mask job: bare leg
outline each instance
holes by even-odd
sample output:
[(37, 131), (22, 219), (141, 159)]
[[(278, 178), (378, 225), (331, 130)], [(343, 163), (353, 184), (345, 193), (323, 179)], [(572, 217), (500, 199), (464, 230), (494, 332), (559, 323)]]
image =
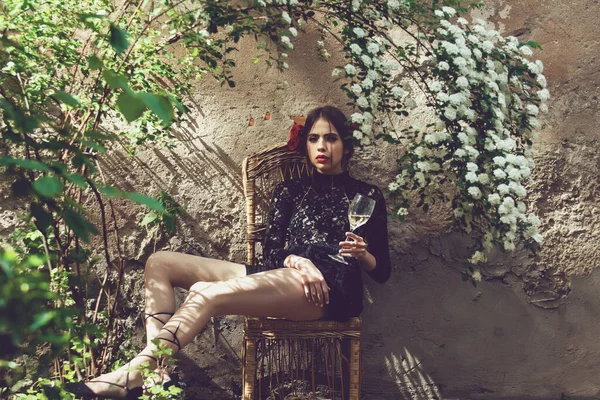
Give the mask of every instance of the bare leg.
[(148, 258), (145, 268), (145, 305), (147, 345), (153, 339), (175, 311), (175, 296), (173, 286), (188, 289), (196, 282), (206, 282), (223, 281), (246, 276), (245, 265), (181, 253), (164, 251), (155, 253)]
[[(156, 337), (176, 352), (180, 348), (171, 342), (178, 342), (182, 347), (190, 342), (200, 332), (211, 316), (218, 315), (243, 315), (280, 317), (295, 320), (315, 320), (324, 317), (325, 309), (308, 302), (305, 296), (299, 272), (295, 270), (284, 268), (218, 282), (199, 282), (193, 285), (185, 302), (170, 320), (164, 326)], [(151, 343), (129, 363), (129, 367), (124, 367), (114, 372), (102, 376), (96, 379), (125, 385), (128, 377), (130, 387), (140, 386), (142, 382), (141, 374), (135, 367), (145, 362), (150, 362), (151, 366), (156, 365), (154, 361), (141, 355), (150, 355), (157, 347)], [(124, 395), (123, 390), (105, 383), (91, 381), (86, 385), (96, 393), (115, 396)]]

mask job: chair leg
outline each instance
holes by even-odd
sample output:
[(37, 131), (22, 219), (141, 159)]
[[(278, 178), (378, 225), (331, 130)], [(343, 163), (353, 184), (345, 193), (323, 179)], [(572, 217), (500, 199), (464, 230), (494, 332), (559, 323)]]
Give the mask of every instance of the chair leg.
[(255, 346), (256, 344), (254, 339), (244, 338), (243, 344), (242, 363), (242, 400), (254, 400), (255, 394), (256, 357), (256, 350)]
[(349, 400), (360, 400), (360, 388), (361, 384), (360, 379), (360, 371), (361, 367), (360, 363), (361, 351), (361, 345), (360, 338), (352, 338), (350, 341), (350, 346), (349, 387)]

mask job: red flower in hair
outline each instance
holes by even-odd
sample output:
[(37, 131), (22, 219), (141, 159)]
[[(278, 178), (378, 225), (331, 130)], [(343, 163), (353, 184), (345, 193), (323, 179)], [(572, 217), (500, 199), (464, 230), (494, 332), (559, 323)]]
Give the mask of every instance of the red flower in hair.
[(304, 140), (302, 133), (304, 126), (299, 124), (294, 124), (290, 130), (290, 136), (287, 145), (290, 150), (295, 153), (301, 153), (302, 147)]
[(359, 130), (360, 129), (358, 124), (354, 123), (350, 123), (348, 126), (351, 134), (353, 134), (354, 129), (355, 130)]

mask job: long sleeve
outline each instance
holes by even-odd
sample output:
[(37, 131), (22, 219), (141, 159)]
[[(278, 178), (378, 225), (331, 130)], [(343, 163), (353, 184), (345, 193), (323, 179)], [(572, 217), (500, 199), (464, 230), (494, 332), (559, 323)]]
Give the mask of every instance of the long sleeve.
[(389, 279), (391, 272), (391, 263), (389, 253), (387, 222), (388, 215), (384, 196), (380, 189), (376, 189), (375, 197), (376, 203), (374, 211), (369, 221), (365, 226), (367, 243), (369, 252), (376, 258), (376, 267), (372, 270), (368, 272), (372, 279), (380, 283), (384, 283)]
[(284, 181), (276, 186), (270, 205), (265, 235), (263, 243), (263, 253), (265, 266), (270, 269), (281, 268), (286, 257), (292, 253), (285, 248), (287, 231), (293, 210), (293, 199), (288, 187)]

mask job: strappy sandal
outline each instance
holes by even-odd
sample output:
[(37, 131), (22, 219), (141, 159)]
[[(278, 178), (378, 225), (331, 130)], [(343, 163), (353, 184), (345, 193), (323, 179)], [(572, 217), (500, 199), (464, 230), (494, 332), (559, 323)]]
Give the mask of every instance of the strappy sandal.
[(152, 318), (158, 321), (164, 325), (167, 323), (156, 316), (159, 315), (167, 315), (171, 316), (169, 318), (175, 314), (168, 312), (156, 312), (158, 313), (153, 313), (151, 314), (145, 313), (145, 321), (146, 321), (150, 318)]
[(179, 340), (176, 335), (179, 329), (180, 325), (178, 325), (174, 332), (171, 331), (165, 327), (162, 328), (161, 331), (164, 330), (171, 334), (173, 337), (173, 339), (164, 338), (160, 337), (155, 337), (155, 339), (162, 340), (168, 342), (177, 346), (177, 350), (178, 352), (181, 348), (181, 344)]
[[(101, 399), (112, 399), (116, 398), (130, 400), (135, 400), (140, 398), (144, 392), (142, 387), (129, 388), (129, 370), (126, 376), (126, 383), (123, 385), (107, 381), (90, 381), (90, 383), (103, 383), (117, 387), (125, 391), (125, 396), (123, 397), (107, 396), (93, 392), (86, 384), (85, 382), (67, 383), (64, 385), (64, 389), (78, 396), (88, 399), (92, 399), (96, 398)], [(136, 357), (146, 357), (150, 358), (156, 362), (158, 362), (157, 358), (146, 354), (141, 354)]]

